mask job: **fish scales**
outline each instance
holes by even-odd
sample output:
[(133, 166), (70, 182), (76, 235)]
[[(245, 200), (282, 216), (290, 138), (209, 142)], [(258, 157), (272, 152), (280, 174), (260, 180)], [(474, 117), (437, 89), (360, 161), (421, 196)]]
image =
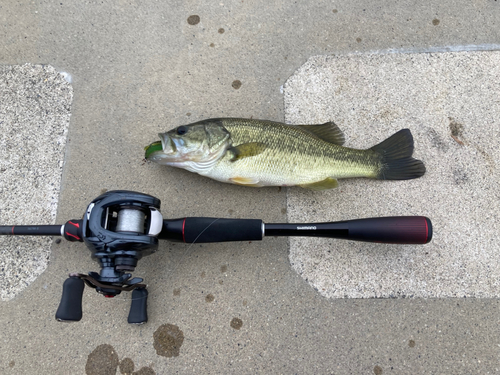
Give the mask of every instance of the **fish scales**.
[[(262, 174), (266, 176), (265, 180), (274, 185), (297, 185), (322, 180), (328, 177), (338, 178), (359, 177), (375, 177), (380, 167), (380, 157), (370, 150), (358, 150), (340, 146), (326, 142), (303, 130), (293, 125), (285, 125), (273, 122), (271, 127), (268, 122), (234, 121), (223, 121), (223, 125), (230, 133), (234, 145), (256, 142), (264, 142), (267, 146), (262, 153), (254, 157), (238, 160), (239, 167), (254, 175)], [(229, 174), (229, 170), (235, 167), (227, 155), (216, 168), (225, 168), (223, 174)]]

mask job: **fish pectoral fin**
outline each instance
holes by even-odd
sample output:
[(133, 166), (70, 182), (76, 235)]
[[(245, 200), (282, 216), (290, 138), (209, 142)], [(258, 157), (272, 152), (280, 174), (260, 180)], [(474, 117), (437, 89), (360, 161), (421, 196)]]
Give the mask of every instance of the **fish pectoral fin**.
[(334, 122), (328, 122), (323, 124), (317, 125), (296, 125), (306, 131), (313, 134), (324, 141), (338, 145), (343, 145), (345, 141), (345, 137), (343, 133)]
[(229, 181), (235, 184), (247, 186), (260, 187), (259, 180), (254, 178), (242, 177), (232, 177), (234, 178), (230, 178)]
[(229, 160), (233, 161), (233, 162), (243, 158), (248, 157), (259, 155), (261, 153), (265, 150), (267, 146), (263, 143), (259, 142), (252, 142), (250, 143), (246, 143), (235, 146), (228, 148), (228, 152), (234, 156)]
[(298, 186), (309, 189), (315, 191), (319, 191), (336, 188), (338, 187), (338, 183), (337, 179), (336, 179), (329, 177), (324, 180), (317, 182), (316, 182), (309, 184), (303, 184)]

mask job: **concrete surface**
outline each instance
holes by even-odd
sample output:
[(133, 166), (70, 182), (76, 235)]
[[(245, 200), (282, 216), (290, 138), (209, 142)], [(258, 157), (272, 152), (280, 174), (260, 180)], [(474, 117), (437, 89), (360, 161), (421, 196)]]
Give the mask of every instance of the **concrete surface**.
[[(285, 120), (281, 86), (310, 56), (386, 50), (426, 50), (456, 48), (492, 49), (499, 39), (499, 3), (492, 1), (395, 2), (295, 2), (229, 1), (213, 3), (171, 1), (87, 2), (75, 1), (43, 2), (20, 0), (0, 4), (0, 64), (49, 64), (71, 75), (74, 94), (57, 222), (80, 217), (88, 202), (103, 190), (116, 188), (137, 190), (161, 197), (165, 217), (192, 215), (261, 218), (267, 222), (286, 221), (286, 189), (249, 189), (221, 184), (191, 173), (142, 163), (143, 147), (163, 131), (183, 123), (216, 116), (235, 116)], [(129, 302), (126, 296), (109, 301), (87, 289), (84, 295), (84, 318), (77, 324), (60, 324), (54, 320), (63, 281), (68, 272), (98, 270), (82, 244), (52, 243), (49, 268), (14, 299), (0, 302), (0, 374), (88, 374), (138, 371), (144, 373), (397, 373), (499, 373), (499, 299), (326, 299), (313, 289), (289, 266), (287, 239), (268, 238), (258, 243), (183, 246), (163, 243), (159, 252), (142, 260), (134, 275), (145, 278), (150, 286), (149, 324), (138, 327), (126, 325)], [(176, 357), (157, 354), (155, 339), (164, 332), (173, 344), (183, 342)], [(361, 215), (367, 207), (356, 207)]]
[(403, 54), (367, 54), (311, 58), (285, 83), (285, 119), (291, 123), (322, 123), (333, 119), (347, 136), (346, 146), (363, 149), (369, 148), (401, 129), (409, 128), (413, 134), (415, 146), (414, 157), (424, 161), (427, 171), (421, 179), (406, 181), (341, 180), (339, 189), (318, 193), (295, 189), (288, 190), (288, 218), (290, 222), (343, 220), (364, 217), (408, 215), (425, 215), (433, 221), (434, 237), (431, 243), (423, 246), (378, 245), (321, 239), (292, 238), (290, 244), (290, 260), (294, 268), (323, 295), (336, 298), (411, 297), (500, 297), (500, 261), (496, 244), (500, 242), (500, 228), (497, 221), (500, 206), (499, 169), (500, 151), (498, 147), (500, 108), (500, 52), (463, 52)]
[[(0, 225), (18, 224), (23, 225), (38, 223), (55, 224), (63, 165), (64, 155), (73, 93), (70, 85), (60, 73), (50, 66), (25, 64), (14, 66), (0, 66), (0, 194), (2, 198), (0, 202)], [(51, 239), (47, 237), (32, 237), (18, 238), (3, 236), (0, 239), (0, 286), (0, 299), (5, 300), (12, 299), (46, 269), (50, 252)]]

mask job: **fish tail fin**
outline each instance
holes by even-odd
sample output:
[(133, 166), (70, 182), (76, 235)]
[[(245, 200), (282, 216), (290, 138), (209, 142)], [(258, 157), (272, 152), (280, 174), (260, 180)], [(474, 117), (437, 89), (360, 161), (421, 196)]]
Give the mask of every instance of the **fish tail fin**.
[(414, 144), (412, 135), (409, 129), (403, 129), (393, 135), (379, 144), (370, 149), (376, 152), (381, 156), (381, 168), (376, 178), (384, 180), (402, 180), (413, 179), (423, 176), (426, 170), (422, 161), (412, 158), (412, 154), (414, 149)]

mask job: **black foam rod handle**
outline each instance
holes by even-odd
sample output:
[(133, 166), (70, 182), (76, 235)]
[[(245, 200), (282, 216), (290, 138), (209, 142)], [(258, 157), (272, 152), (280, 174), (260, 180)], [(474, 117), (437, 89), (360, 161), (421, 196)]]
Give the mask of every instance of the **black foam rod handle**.
[(130, 310), (128, 318), (128, 323), (133, 324), (142, 324), (146, 323), (148, 319), (147, 312), (147, 302), (148, 292), (146, 288), (135, 288), (132, 293), (132, 301)]
[(217, 218), (195, 217), (187, 217), (183, 225), (183, 242), (190, 243), (206, 243), (215, 242), (238, 241), (251, 241), (262, 240), (263, 236), (263, 224), (262, 220), (254, 219), (229, 219)]
[(425, 244), (431, 241), (432, 237), (432, 224), (429, 218), (422, 216), (403, 216), (399, 217), (383, 217), (353, 220), (348, 222), (348, 239), (361, 241), (387, 243), (404, 244)]
[(84, 281), (77, 277), (71, 277), (66, 279), (63, 285), (63, 289), (61, 301), (56, 314), (56, 320), (64, 322), (80, 321), (82, 317), (82, 299), (84, 287)]

